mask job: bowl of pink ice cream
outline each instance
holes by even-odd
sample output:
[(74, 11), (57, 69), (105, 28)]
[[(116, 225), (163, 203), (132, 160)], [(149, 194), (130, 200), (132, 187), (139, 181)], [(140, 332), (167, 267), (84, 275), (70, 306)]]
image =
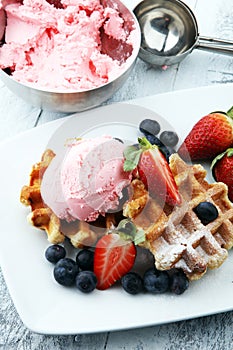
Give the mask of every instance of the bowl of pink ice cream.
[(125, 82), (131, 73), (136, 61), (140, 47), (141, 34), (138, 22), (133, 13), (122, 3), (118, 0), (1, 0), (0, 5), (0, 37), (1, 41), (0, 54), (0, 76), (4, 83), (11, 91), (31, 104), (39, 108), (68, 113), (86, 110), (98, 106), (110, 98)]

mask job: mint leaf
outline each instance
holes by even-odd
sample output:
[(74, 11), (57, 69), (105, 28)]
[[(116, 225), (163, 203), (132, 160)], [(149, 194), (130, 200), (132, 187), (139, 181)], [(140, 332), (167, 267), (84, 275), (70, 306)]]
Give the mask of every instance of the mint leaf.
[(136, 146), (130, 145), (132, 146), (128, 146), (124, 151), (124, 155), (125, 159), (124, 164), (124, 171), (130, 171), (134, 170), (137, 166), (139, 161), (142, 150), (135, 147)]

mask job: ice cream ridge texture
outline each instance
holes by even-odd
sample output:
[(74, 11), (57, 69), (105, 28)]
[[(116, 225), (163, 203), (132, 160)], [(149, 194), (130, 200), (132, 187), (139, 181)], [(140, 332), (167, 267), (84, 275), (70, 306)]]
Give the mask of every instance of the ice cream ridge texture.
[[(15, 80), (42, 89), (56, 91), (82, 91), (97, 87), (109, 82), (118, 76), (125, 66), (132, 53), (134, 42), (135, 28), (130, 29), (124, 25), (124, 21), (117, 8), (103, 7), (100, 0), (60, 0), (56, 1), (42, 0), (6, 1), (2, 0), (0, 4), (0, 8), (4, 8), (7, 17), (5, 34), (0, 52), (0, 68), (5, 70), (12, 75)], [(122, 61), (114, 58), (114, 56), (103, 50), (102, 39), (103, 33), (110, 40), (116, 40), (127, 45), (126, 58)]]
[(123, 155), (124, 145), (119, 141), (108, 136), (103, 136), (95, 138), (78, 140), (71, 144), (65, 153), (56, 156), (52, 161), (44, 174), (41, 186), (41, 194), (45, 204), (49, 206), (58, 217), (69, 222), (77, 219), (85, 221), (95, 221), (100, 214), (104, 214), (110, 210), (116, 210), (119, 204), (119, 200), (122, 196), (123, 189), (129, 185), (132, 177), (131, 172), (125, 172), (123, 169), (124, 160)]

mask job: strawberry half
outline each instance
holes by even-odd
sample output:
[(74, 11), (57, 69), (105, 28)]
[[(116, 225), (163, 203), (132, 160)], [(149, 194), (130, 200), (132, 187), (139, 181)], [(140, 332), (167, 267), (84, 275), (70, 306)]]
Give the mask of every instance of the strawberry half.
[(108, 288), (121, 278), (125, 274), (130, 271), (134, 264), (136, 256), (136, 249), (135, 244), (131, 241), (127, 241), (121, 238), (121, 236), (117, 233), (109, 233), (101, 238), (97, 243), (95, 250), (94, 257), (94, 272), (97, 278), (97, 289), (104, 290)]
[(228, 195), (229, 199), (233, 202), (233, 148), (229, 148), (224, 152), (216, 157), (213, 161), (211, 167), (213, 176), (216, 181), (225, 183), (228, 187)]
[(138, 139), (140, 147), (140, 150), (133, 150), (133, 146), (129, 146), (124, 153), (125, 157), (124, 170), (128, 171), (133, 169), (137, 167), (139, 176), (147, 188), (149, 192), (152, 196), (157, 196), (162, 201), (172, 205), (181, 204), (181, 197), (179, 193), (177, 185), (168, 163), (165, 157), (156, 145), (152, 145), (145, 137)]
[(227, 113), (221, 112), (214, 112), (207, 115), (201, 118), (194, 126), (181, 145), (178, 152), (181, 157), (186, 160), (209, 160), (213, 158), (233, 145), (233, 106)]

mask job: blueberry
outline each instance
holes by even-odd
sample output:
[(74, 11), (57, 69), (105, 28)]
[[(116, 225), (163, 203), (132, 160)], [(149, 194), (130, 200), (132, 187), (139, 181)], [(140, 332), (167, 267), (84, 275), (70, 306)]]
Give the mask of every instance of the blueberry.
[(143, 291), (143, 280), (140, 275), (135, 272), (129, 272), (121, 278), (121, 283), (123, 288), (127, 293), (135, 295)]
[(157, 145), (159, 148), (165, 145), (160, 141), (160, 139), (154, 135), (148, 134), (145, 136), (149, 142), (153, 145)]
[(160, 135), (160, 139), (163, 144), (167, 146), (172, 147), (176, 146), (179, 140), (179, 138), (177, 134), (173, 131), (163, 131)]
[(93, 271), (82, 271), (77, 274), (75, 281), (76, 286), (81, 292), (85, 293), (89, 293), (93, 291), (96, 287), (97, 283), (97, 278)]
[(169, 159), (171, 155), (172, 154), (176, 152), (173, 148), (165, 146), (164, 144), (163, 146), (159, 147), (160, 150), (164, 155), (167, 161), (168, 163), (169, 161)]
[(163, 144), (159, 138), (154, 135), (147, 134), (145, 137), (146, 137), (149, 142), (153, 145), (157, 145), (162, 153), (163, 153), (167, 161), (169, 161), (169, 159), (170, 155), (176, 152), (174, 149)]
[(165, 271), (159, 271), (155, 269), (150, 269), (146, 271), (143, 278), (144, 286), (147, 292), (154, 293), (154, 294), (163, 293), (169, 290), (169, 276), (167, 272)]
[(52, 263), (57, 263), (58, 261), (66, 256), (66, 251), (64, 247), (57, 244), (55, 244), (48, 247), (45, 252), (45, 256), (48, 261)]
[(86, 249), (82, 249), (84, 250), (79, 251), (76, 257), (76, 261), (78, 265), (81, 270), (88, 270), (92, 271), (93, 270), (94, 258), (94, 252), (90, 250)]
[(213, 203), (209, 202), (201, 202), (193, 209), (196, 214), (203, 224), (206, 225), (211, 222), (215, 220), (218, 216), (218, 211), (216, 207)]
[(177, 270), (177, 271), (171, 274), (170, 277), (170, 291), (178, 295), (182, 294), (189, 286), (189, 281), (188, 279), (182, 270)]
[(139, 126), (139, 130), (145, 135), (148, 134), (157, 135), (160, 131), (160, 125), (156, 120), (150, 119), (145, 119), (143, 120), (142, 120)]
[(75, 261), (69, 258), (62, 258), (64, 259), (60, 259), (56, 264), (53, 271), (55, 280), (60, 284), (66, 286), (70, 286), (74, 284), (76, 276), (78, 273), (78, 266)]
[(147, 269), (145, 272), (144, 277), (150, 274), (155, 274), (156, 271), (158, 271), (154, 268), (156, 267), (154, 267)]

